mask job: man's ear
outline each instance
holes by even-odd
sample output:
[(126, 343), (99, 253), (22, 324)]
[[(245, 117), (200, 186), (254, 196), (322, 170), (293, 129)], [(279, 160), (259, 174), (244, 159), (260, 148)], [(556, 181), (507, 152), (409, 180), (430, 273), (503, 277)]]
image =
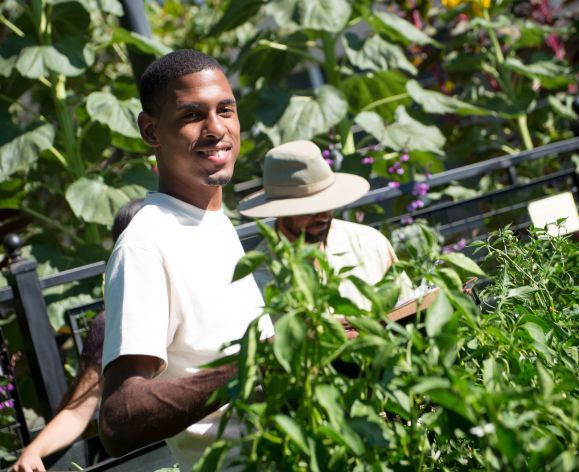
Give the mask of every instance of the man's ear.
[(142, 111), (138, 116), (138, 124), (141, 135), (144, 141), (149, 145), (153, 147), (159, 147), (159, 142), (157, 137), (156, 128), (156, 119), (147, 113)]

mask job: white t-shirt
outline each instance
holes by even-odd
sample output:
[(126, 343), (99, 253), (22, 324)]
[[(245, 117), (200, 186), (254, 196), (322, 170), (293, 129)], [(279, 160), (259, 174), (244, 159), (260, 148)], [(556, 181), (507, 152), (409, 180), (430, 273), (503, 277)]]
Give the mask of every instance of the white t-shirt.
[[(200, 366), (223, 355), (220, 349), (223, 343), (241, 338), (250, 322), (262, 312), (263, 300), (253, 277), (248, 276), (231, 284), (235, 266), (244, 253), (235, 229), (223, 211), (205, 211), (162, 193), (150, 193), (146, 198), (142, 208), (135, 216), (116, 244), (107, 266), (105, 277), (105, 308), (107, 317), (103, 355), (103, 369), (120, 355), (148, 355), (161, 359), (163, 364), (160, 376), (181, 377), (197, 372)], [(183, 470), (190, 470), (192, 465), (215, 438), (222, 410), (215, 412), (168, 440), (168, 444)], [(262, 336), (271, 336), (274, 330), (268, 317), (263, 317), (260, 322)], [(233, 437), (238, 434), (238, 425), (231, 422), (225, 435)]]
[[(349, 266), (354, 268), (347, 274), (354, 275), (372, 285), (381, 281), (390, 266), (398, 260), (389, 240), (380, 232), (369, 226), (336, 219), (333, 219), (328, 234), (325, 247), (325, 252), (331, 267), (336, 271)], [(340, 294), (344, 297), (349, 299), (361, 308), (369, 309), (370, 303), (349, 280), (344, 280), (339, 287)], [(261, 291), (272, 277), (268, 269), (262, 265), (253, 273)], [(399, 298), (408, 296), (413, 286), (405, 273), (401, 278), (401, 292)], [(263, 239), (255, 249), (264, 252), (268, 251), (267, 242)]]

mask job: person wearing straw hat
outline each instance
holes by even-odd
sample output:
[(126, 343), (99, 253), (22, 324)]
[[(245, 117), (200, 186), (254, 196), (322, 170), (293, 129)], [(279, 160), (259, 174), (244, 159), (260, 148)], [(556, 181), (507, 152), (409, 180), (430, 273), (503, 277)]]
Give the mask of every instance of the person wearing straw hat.
[[(254, 218), (276, 217), (275, 229), (291, 241), (297, 239), (303, 232), (306, 242), (320, 244), (327, 255), (330, 264), (337, 270), (347, 266), (354, 267), (350, 273), (373, 285), (381, 280), (388, 269), (397, 259), (391, 244), (384, 235), (372, 227), (332, 218), (333, 210), (349, 204), (364, 196), (369, 190), (369, 182), (361, 176), (347, 173), (334, 172), (325, 161), (318, 146), (311, 141), (300, 140), (283, 144), (272, 149), (266, 154), (263, 169), (263, 189), (243, 199), (237, 208), (243, 216)], [(350, 282), (345, 281), (340, 287), (341, 294), (354, 302), (361, 308), (368, 308), (369, 302)], [(261, 266), (253, 274), (262, 292), (271, 277), (267, 268)], [(404, 273), (401, 282), (402, 296), (406, 297), (411, 289), (411, 282)], [(267, 252), (267, 243), (263, 240), (255, 249)]]

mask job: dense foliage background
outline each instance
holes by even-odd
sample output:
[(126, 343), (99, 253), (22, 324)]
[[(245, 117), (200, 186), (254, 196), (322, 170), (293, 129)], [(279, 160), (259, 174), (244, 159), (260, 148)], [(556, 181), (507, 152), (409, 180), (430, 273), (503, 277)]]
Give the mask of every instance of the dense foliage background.
[[(238, 94), (243, 140), (233, 184), (260, 177), (260, 162), (267, 148), (293, 138), (313, 139), (320, 145), (330, 166), (369, 177), (385, 177), (393, 187), (416, 180), (415, 193), (399, 200), (397, 210), (420, 208), (436, 199), (458, 199), (501, 186), (501, 182), (483, 178), (477, 188), (465, 189), (455, 184), (434, 194), (427, 186), (430, 173), (568, 138), (577, 133), (577, 18), (570, 1), (472, 0), (413, 1), (333, 0), (217, 0), (144, 2), (154, 38), (144, 38), (121, 27), (122, 4), (117, 0), (6, 0), (0, 4), (0, 235), (18, 231), (26, 245), (26, 253), (39, 261), (42, 275), (106, 258), (111, 248), (110, 224), (120, 205), (156, 186), (155, 162), (151, 150), (142, 144), (135, 121), (140, 108), (129, 52), (159, 55), (178, 48), (193, 47), (215, 56), (225, 66)], [(534, 335), (548, 343), (569, 326), (549, 328), (548, 313), (561, 313), (572, 305), (555, 306), (547, 296), (552, 290), (526, 289), (530, 282), (513, 283), (514, 271), (494, 287), (505, 300), (495, 313), (508, 335), (497, 334), (489, 349), (478, 347), (492, 318), (475, 319), (468, 298), (449, 292), (444, 314), (427, 317), (427, 335), (414, 328), (388, 330), (377, 343), (406, 346), (387, 362), (407, 373), (393, 381), (390, 397), (406, 392), (397, 411), (383, 409), (398, 419), (371, 440), (401, 446), (399, 460), (416, 460), (436, 466), (441, 453), (449, 465), (458, 466), (459, 455), (469, 462), (516, 469), (524, 458), (536, 457), (555, 468), (570, 461), (561, 444), (577, 444), (577, 431), (565, 425), (547, 428), (546, 414), (576, 419), (576, 404), (560, 400), (577, 388), (557, 366), (574, 358), (567, 367), (576, 373), (576, 347), (559, 344), (528, 356), (529, 364), (506, 352), (520, 338), (529, 346)], [(100, 297), (100, 282), (83, 282), (45, 291), (53, 328), (63, 331), (63, 310)], [(341, 417), (330, 413), (336, 392), (344, 393), (350, 386), (330, 384), (315, 395), (325, 395), (326, 433), (350, 431)], [(501, 413), (503, 404), (517, 412), (527, 400), (542, 412), (528, 418), (529, 437), (513, 436), (520, 424)], [(335, 466), (369, 460), (353, 433), (350, 444), (335, 445)], [(521, 298), (507, 295), (511, 289), (541, 305), (530, 307), (534, 321), (509, 318), (510, 303)], [(309, 439), (296, 443), (284, 438), (282, 455), (302, 454), (306, 465), (331, 458), (313, 455)], [(430, 411), (428, 435), (416, 421), (432, 404), (460, 397), (460, 408)], [(487, 446), (471, 450), (473, 441), (466, 429), (495, 425)], [(367, 363), (364, 336), (346, 349), (366, 367)], [(438, 438), (461, 451), (456, 457), (430, 442), (433, 428)], [(226, 203), (232, 217), (239, 197), (232, 184), (226, 188)], [(456, 274), (441, 270), (437, 273), (453, 291), (458, 285)], [(18, 350), (17, 329), (10, 322), (5, 328)], [(369, 408), (349, 403), (346, 418)], [(452, 386), (427, 383), (429, 377), (441, 375)], [(441, 326), (452, 327), (451, 338), (439, 337)], [(484, 363), (485, 380), (482, 386), (477, 363)], [(541, 162), (530, 169), (532, 175), (542, 174)], [(371, 369), (367, 381), (377, 381), (378, 372)], [(0, 384), (2, 396), (11, 387), (8, 381)], [(536, 439), (536, 431), (548, 432), (547, 439)], [(551, 350), (568, 356), (543, 357)], [(545, 398), (534, 396), (544, 384)], [(426, 410), (409, 408), (415, 400)], [(371, 320), (362, 329), (373, 330)]]

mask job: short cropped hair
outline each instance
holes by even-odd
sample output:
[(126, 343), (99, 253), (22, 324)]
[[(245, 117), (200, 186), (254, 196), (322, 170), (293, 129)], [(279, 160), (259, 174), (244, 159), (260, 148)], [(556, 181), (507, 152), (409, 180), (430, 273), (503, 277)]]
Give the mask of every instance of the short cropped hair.
[(182, 49), (170, 53), (158, 59), (147, 67), (140, 80), (139, 85), (139, 93), (143, 111), (152, 116), (158, 116), (161, 110), (166, 94), (168, 83), (172, 80), (193, 73), (202, 72), (200, 71), (218, 69), (223, 71), (221, 65), (212, 57), (193, 49)]

